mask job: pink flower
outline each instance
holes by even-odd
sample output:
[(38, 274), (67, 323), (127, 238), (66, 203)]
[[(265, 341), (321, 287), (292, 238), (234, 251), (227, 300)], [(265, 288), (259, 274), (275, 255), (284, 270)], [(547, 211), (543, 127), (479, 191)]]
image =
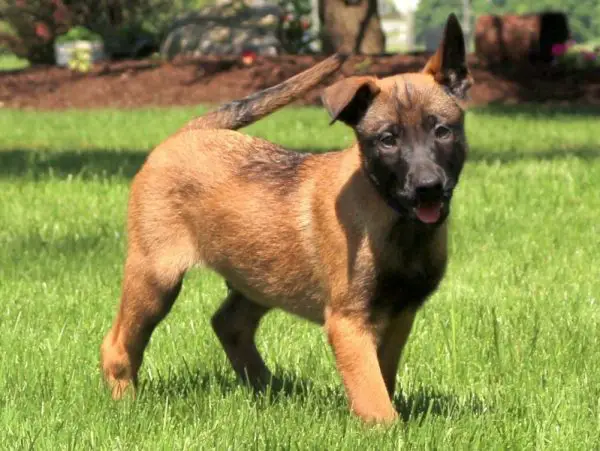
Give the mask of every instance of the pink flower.
[(552, 45), (551, 52), (554, 57), (558, 57), (563, 55), (567, 51), (567, 47), (568, 46), (563, 43), (557, 43)]
[(250, 65), (255, 61), (257, 56), (256, 52), (249, 50), (245, 50), (247, 51), (243, 51), (241, 55), (242, 59), (242, 63), (245, 65)]
[(588, 51), (584, 51), (583, 54), (584, 59), (587, 61), (595, 61), (597, 57), (597, 55), (593, 52)]
[(50, 30), (47, 25), (42, 22), (37, 22), (35, 26), (35, 32), (36, 36), (40, 37), (42, 40), (47, 41), (51, 38), (51, 34)]

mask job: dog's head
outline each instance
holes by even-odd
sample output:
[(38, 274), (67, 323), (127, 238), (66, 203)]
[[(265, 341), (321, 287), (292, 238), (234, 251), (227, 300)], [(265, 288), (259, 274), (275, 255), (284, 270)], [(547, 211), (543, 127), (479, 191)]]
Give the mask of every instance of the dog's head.
[(363, 169), (387, 202), (404, 217), (430, 224), (441, 224), (448, 215), (450, 201), (466, 158), (467, 146), (464, 130), (464, 111), (461, 103), (473, 81), (467, 68), (463, 32), (456, 17), (453, 13), (448, 19), (441, 44), (436, 53), (430, 58), (422, 72), (398, 75), (380, 79), (369, 76), (357, 76), (344, 79), (327, 88), (323, 95), (323, 102), (333, 121), (340, 120), (354, 129), (361, 150)]

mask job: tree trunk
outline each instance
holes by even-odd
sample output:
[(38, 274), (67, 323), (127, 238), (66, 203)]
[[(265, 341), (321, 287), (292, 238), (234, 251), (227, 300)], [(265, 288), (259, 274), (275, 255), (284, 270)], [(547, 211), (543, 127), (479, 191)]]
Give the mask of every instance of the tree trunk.
[(336, 52), (367, 54), (382, 54), (385, 50), (385, 37), (382, 30), (377, 5), (377, 0), (319, 0), (319, 18), (321, 23), (322, 37), (322, 51), (327, 54)]

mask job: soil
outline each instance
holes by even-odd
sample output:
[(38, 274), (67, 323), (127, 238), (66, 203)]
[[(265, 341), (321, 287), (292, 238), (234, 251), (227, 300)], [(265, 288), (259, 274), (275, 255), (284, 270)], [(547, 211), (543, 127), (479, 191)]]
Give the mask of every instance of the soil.
[[(74, 73), (67, 69), (50, 66), (33, 67), (22, 71), (0, 73), (0, 106), (49, 110), (73, 108), (87, 109), (108, 107), (123, 108), (208, 104), (214, 104), (240, 98), (262, 89), (272, 86), (322, 60), (324, 56), (286, 56), (276, 57), (259, 57), (250, 65), (244, 65), (240, 58), (206, 57), (175, 61), (169, 63), (152, 60), (122, 61), (98, 64), (87, 74)], [(470, 92), (471, 104), (478, 105), (494, 103), (509, 104), (528, 102), (550, 102), (600, 105), (600, 70), (565, 71), (549, 66), (507, 67), (487, 68), (470, 56), (470, 66), (476, 83)], [(379, 56), (375, 57), (353, 56), (344, 64), (341, 72), (330, 80), (354, 74), (375, 74), (381, 76), (419, 70), (425, 65), (427, 54)], [(309, 93), (298, 104), (318, 104), (322, 87)]]

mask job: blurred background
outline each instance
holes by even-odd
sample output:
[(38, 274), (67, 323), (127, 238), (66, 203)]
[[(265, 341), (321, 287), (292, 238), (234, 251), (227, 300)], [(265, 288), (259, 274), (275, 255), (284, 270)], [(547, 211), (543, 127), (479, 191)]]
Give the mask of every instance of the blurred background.
[[(215, 103), (229, 100), (272, 85), (308, 67), (335, 50), (354, 54), (344, 68), (344, 75), (368, 72), (381, 76), (420, 68), (438, 45), (445, 21), (452, 11), (460, 18), (465, 32), (469, 58), (477, 83), (471, 95), (474, 104), (559, 101), (600, 104), (600, 3), (595, 0), (345, 0), (105, 0), (0, 0), (0, 68), (5, 72), (0, 89), (0, 104), (10, 107), (130, 107), (152, 105)], [(299, 103), (316, 104), (319, 98), (316, 90)]]
[[(215, 0), (0, 0), (0, 41), (5, 67), (55, 62), (55, 40), (102, 40), (104, 53), (112, 59), (145, 57), (160, 52), (165, 58), (180, 53), (204, 54), (209, 53), (229, 54), (253, 49), (266, 53), (304, 53), (343, 50), (366, 54), (376, 54), (432, 50), (437, 45), (441, 28), (450, 12), (454, 12), (461, 18), (470, 50), (476, 50), (476, 41), (490, 17), (507, 18), (517, 32), (526, 28), (543, 35), (543, 25), (530, 16), (551, 12), (565, 15), (564, 25), (555, 19), (549, 27), (560, 34), (560, 28), (568, 27), (568, 37), (574, 42), (592, 47), (600, 44), (600, 3), (595, 0), (370, 0), (247, 0), (243, 3)], [(218, 46), (214, 41), (222, 41), (231, 44)], [(567, 42), (563, 33), (557, 40)], [(246, 28), (245, 33), (237, 32), (236, 28)]]

